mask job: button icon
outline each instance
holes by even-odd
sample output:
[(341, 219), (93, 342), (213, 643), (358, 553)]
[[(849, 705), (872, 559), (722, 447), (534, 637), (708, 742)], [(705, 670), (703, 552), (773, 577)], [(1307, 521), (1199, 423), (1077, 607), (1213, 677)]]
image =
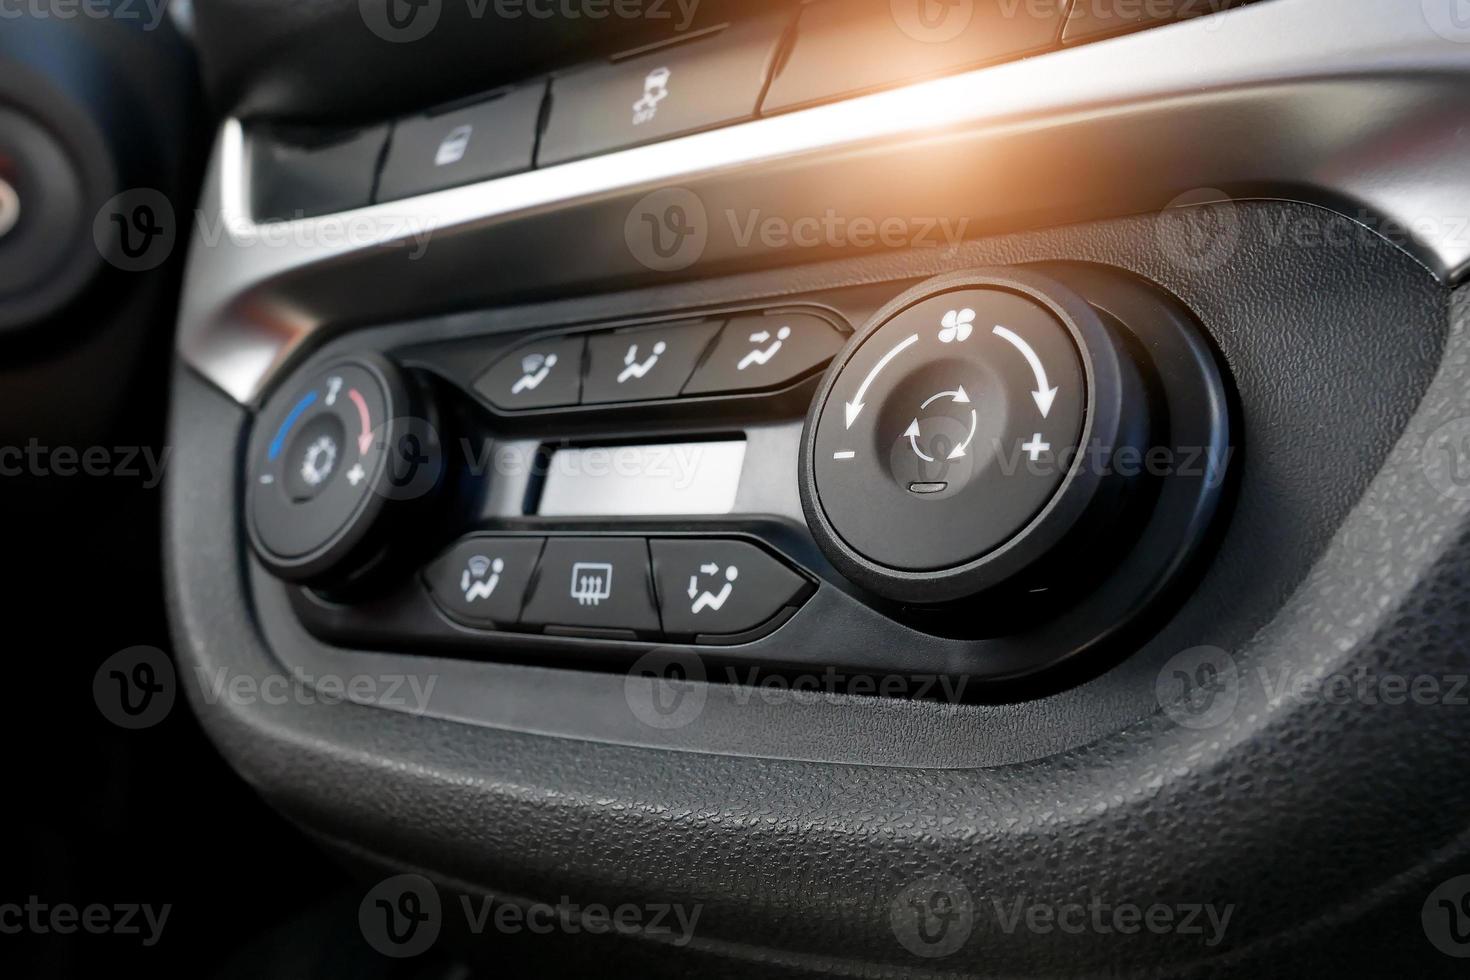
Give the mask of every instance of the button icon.
[(546, 355), (534, 353), (523, 356), (521, 360), (522, 376), (514, 382), (511, 388), (512, 394), (519, 394), (525, 391), (535, 390), (546, 378), (558, 362), (558, 357), (554, 353)]
[(941, 319), (941, 329), (937, 337), (941, 343), (963, 342), (972, 334), (975, 317), (975, 310), (968, 308), (956, 310), (952, 309), (946, 312)]
[(424, 569), (423, 581), (436, 605), (450, 617), (465, 625), (482, 628), (499, 628), (517, 621), (544, 539), (499, 537), (473, 535), (456, 542)]
[(499, 584), (505, 565), (504, 561), (498, 557), (492, 560), (480, 553), (469, 557), (460, 578), (460, 589), (467, 604), (490, 598)]
[(806, 581), (764, 550), (743, 541), (713, 539), (652, 540), (650, 544), (662, 621), (667, 634), (711, 637), (740, 634), (761, 626), (801, 596), (807, 588)]
[[(753, 365), (765, 366), (782, 347), (783, 343), (791, 336), (791, 330), (788, 325), (784, 325), (776, 332), (776, 340), (767, 347), (759, 347), (746, 353), (738, 363), (737, 370), (743, 371)], [(771, 335), (768, 331), (762, 330), (750, 335), (749, 339), (752, 344), (765, 345), (771, 339)]]
[[(719, 611), (732, 594), (739, 571), (736, 565), (728, 565), (724, 571), (724, 583), (718, 594), (699, 590), (699, 575), (690, 575), (688, 594), (692, 601), (690, 614), (697, 614), (706, 608)], [(700, 573), (707, 577), (717, 576), (720, 571), (719, 563), (708, 563), (700, 566)]]
[[(978, 423), (978, 412), (972, 405), (969, 395), (962, 385), (953, 390), (941, 391), (929, 397), (920, 406), (921, 413), (925, 411), (936, 401), (947, 398), (957, 405), (970, 406), (970, 423), (968, 432), (961, 441), (945, 448), (945, 460), (957, 459), (965, 456), (976, 434)], [(907, 438), (914, 454), (923, 461), (933, 463), (937, 457), (926, 454), (920, 447), (918, 440), (921, 434), (920, 418), (916, 415), (902, 435)]]
[(473, 125), (462, 125), (454, 128), (446, 135), (437, 148), (434, 160), (435, 167), (448, 166), (459, 162), (464, 157), (473, 133)]
[(359, 485), (366, 475), (365, 470), (359, 461), (347, 472), (346, 476), (351, 486), (355, 487)]
[(630, 344), (624, 358), (624, 367), (617, 377), (617, 381), (620, 385), (631, 378), (642, 379), (656, 365), (659, 359), (667, 351), (667, 344), (661, 340), (654, 344), (651, 355), (641, 361), (638, 360), (638, 344)]
[(329, 435), (322, 435), (308, 445), (302, 459), (300, 474), (303, 481), (308, 487), (315, 488), (324, 483), (331, 475), (338, 453), (338, 445)]
[(613, 567), (611, 563), (593, 562), (575, 562), (572, 567), (569, 596), (583, 606), (596, 606), (611, 597)]
[(658, 106), (668, 95), (668, 82), (672, 71), (666, 67), (659, 67), (649, 72), (645, 78), (643, 95), (632, 105), (633, 114), (632, 121), (635, 126), (650, 122), (656, 117)]

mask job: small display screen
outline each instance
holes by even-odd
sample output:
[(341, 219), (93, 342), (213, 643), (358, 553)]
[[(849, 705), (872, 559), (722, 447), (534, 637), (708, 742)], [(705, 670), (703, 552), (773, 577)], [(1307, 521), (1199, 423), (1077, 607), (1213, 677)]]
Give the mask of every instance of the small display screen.
[(559, 449), (551, 455), (536, 513), (541, 516), (606, 516), (610, 517), (727, 514), (734, 510), (747, 445), (741, 440)]

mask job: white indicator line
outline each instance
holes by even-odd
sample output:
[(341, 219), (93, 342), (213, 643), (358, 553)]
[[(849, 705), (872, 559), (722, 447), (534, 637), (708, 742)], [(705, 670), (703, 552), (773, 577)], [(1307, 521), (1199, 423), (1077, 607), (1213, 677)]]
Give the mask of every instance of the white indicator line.
[(842, 460), (855, 458), (855, 451), (838, 451), (833, 454), (833, 460)]

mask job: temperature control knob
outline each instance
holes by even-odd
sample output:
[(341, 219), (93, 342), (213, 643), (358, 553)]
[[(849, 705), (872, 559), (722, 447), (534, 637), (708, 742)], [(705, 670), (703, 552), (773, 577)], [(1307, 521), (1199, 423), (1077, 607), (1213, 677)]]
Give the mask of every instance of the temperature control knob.
[(882, 596), (913, 603), (942, 603), (990, 589), (1021, 574), (1115, 517), (1126, 500), (1129, 481), (1108, 464), (1123, 447), (1140, 452), (1149, 437), (1148, 395), (1120, 333), (1072, 290), (1032, 272), (946, 276), (911, 289), (879, 312), (834, 363), (807, 423), (802, 462), (803, 505), (819, 544), (844, 574)]
[(435, 431), (414, 393), (393, 364), (374, 354), (336, 361), (298, 384), (284, 386), (265, 404), (252, 440), (248, 469), (247, 513), (251, 541), (258, 556), (278, 578), (320, 584), (341, 584), (372, 563), (393, 541), (387, 526), (438, 487), (443, 458)]

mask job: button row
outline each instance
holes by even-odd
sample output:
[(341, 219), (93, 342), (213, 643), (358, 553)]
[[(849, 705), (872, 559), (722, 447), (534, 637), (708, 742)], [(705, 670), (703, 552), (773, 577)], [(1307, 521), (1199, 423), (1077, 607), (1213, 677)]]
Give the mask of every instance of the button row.
[(474, 382), (475, 390), (498, 407), (511, 410), (663, 399), (759, 390), (784, 386), (831, 360), (845, 340), (827, 321), (809, 314), (753, 315), (736, 316), (722, 325), (718, 322), (676, 323), (608, 332), (540, 338), (502, 356)]
[(339, 211), (473, 183), (835, 100), (927, 77), (1022, 57), (1173, 20), (1213, 13), (1255, 0), (1154, 0), (1150, 3), (1104, 5), (1038, 0), (1025, 4), (986, 0), (932, 4), (925, 0), (812, 0), (801, 5), (793, 28), (788, 13), (754, 18), (664, 44), (502, 90), (479, 101), (366, 129), (325, 145), (294, 148), (259, 139), (252, 171), (257, 215), (288, 218)]
[(422, 576), (433, 600), (449, 617), (466, 626), (488, 629), (516, 626), (545, 628), (549, 632), (580, 632), (631, 638), (658, 634), (701, 637), (727, 637), (755, 630), (808, 592), (808, 582), (777, 559), (750, 543), (727, 539), (652, 539), (621, 537), (505, 537), (478, 534), (459, 541), (426, 568)]

